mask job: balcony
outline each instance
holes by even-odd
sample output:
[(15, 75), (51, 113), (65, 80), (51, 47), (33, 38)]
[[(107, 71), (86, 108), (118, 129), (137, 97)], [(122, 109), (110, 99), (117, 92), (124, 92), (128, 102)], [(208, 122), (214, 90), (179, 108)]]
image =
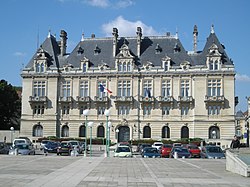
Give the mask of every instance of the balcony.
[(94, 101), (96, 104), (101, 103), (108, 103), (109, 102), (109, 98), (106, 96), (101, 97), (97, 96), (95, 96), (94, 99)]
[(118, 102), (127, 103), (125, 102), (129, 103), (133, 102), (133, 96), (115, 96), (115, 98), (114, 102)]
[(173, 107), (174, 102), (174, 98), (171, 96), (159, 96), (158, 99), (159, 97), (158, 103), (159, 101), (160, 105), (171, 105)]
[(58, 99), (59, 103), (63, 104), (61, 103), (72, 103), (73, 102), (73, 98), (70, 96), (66, 97), (59, 97), (59, 101)]
[(191, 108), (193, 108), (194, 104), (194, 100), (192, 96), (179, 96), (178, 99), (177, 103), (178, 101), (178, 106), (187, 104), (190, 105)]
[(223, 96), (207, 96), (206, 94), (204, 102), (206, 103), (206, 107), (207, 106), (211, 104), (221, 105), (223, 108), (225, 101), (225, 97)]
[(89, 103), (91, 100), (89, 96), (82, 97), (78, 96), (75, 98), (78, 100), (76, 100), (78, 104), (83, 103)]
[(48, 100), (47, 96), (30, 96), (29, 99), (29, 103), (32, 104), (36, 104), (41, 103), (46, 105)]
[(146, 103), (144, 104), (149, 103), (154, 103), (155, 99), (154, 97), (141, 96), (140, 95), (139, 100), (141, 103)]

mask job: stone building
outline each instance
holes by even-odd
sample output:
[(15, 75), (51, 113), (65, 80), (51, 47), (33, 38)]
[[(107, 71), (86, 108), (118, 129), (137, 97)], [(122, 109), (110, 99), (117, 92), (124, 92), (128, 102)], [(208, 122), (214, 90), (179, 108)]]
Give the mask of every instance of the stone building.
[[(92, 133), (93, 138), (99, 138), (106, 137), (107, 124), (110, 124), (110, 137), (112, 141), (124, 141), (136, 139), (170, 139), (174, 140), (182, 138), (201, 138), (211, 142), (218, 142), (222, 145), (228, 145), (235, 133), (235, 89), (235, 72), (234, 65), (225, 52), (225, 47), (219, 42), (212, 25), (210, 34), (202, 51), (197, 51), (198, 29), (194, 25), (193, 36), (193, 51), (186, 52), (177, 34), (173, 35), (167, 33), (163, 36), (144, 36), (141, 27), (137, 28), (135, 37), (119, 37), (118, 28), (113, 28), (113, 37), (97, 38), (93, 34), (90, 39), (83, 36), (71, 53), (67, 53), (67, 33), (62, 29), (59, 42), (50, 33), (24, 69), (21, 74), (23, 81), (21, 136), (27, 136), (34, 140), (40, 137), (52, 136), (65, 137), (85, 137), (86, 133), (85, 123), (93, 122)], [(85, 117), (84, 110), (89, 108), (89, 114)], [(109, 109), (109, 115), (105, 116), (105, 109)], [(87, 138), (91, 134), (88, 126), (87, 131)]]

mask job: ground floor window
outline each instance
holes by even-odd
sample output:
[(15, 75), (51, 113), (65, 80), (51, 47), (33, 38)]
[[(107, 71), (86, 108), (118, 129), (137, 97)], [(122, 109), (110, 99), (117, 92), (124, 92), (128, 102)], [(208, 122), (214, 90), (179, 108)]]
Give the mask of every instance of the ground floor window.
[(181, 138), (189, 138), (189, 128), (187, 126), (183, 126), (181, 129)]
[(162, 129), (162, 138), (170, 138), (170, 128), (168, 126), (164, 126)]
[(215, 126), (211, 126), (209, 129), (209, 139), (220, 139), (220, 131), (219, 127)]
[(69, 137), (69, 127), (66, 125), (62, 126), (62, 128), (61, 133), (62, 137)]
[(43, 127), (39, 124), (38, 124), (34, 126), (33, 129), (33, 136), (36, 137), (43, 137)]
[(150, 126), (145, 126), (143, 129), (143, 138), (151, 138), (151, 130)]

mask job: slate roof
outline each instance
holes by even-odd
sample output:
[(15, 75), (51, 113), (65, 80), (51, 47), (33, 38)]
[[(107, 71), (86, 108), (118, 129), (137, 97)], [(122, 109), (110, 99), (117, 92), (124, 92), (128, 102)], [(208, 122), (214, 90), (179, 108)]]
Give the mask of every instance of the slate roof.
[[(184, 61), (189, 61), (191, 66), (200, 65), (205, 65), (209, 49), (212, 44), (216, 44), (218, 47), (223, 59), (222, 63), (226, 65), (233, 65), (233, 63), (228, 57), (223, 47), (214, 32), (210, 34), (204, 47), (203, 51), (199, 52), (189, 55), (182, 45), (179, 39), (175, 37), (164, 36), (154, 37), (142, 37), (141, 48), (141, 53), (140, 57), (137, 57), (137, 37), (124, 37), (118, 38), (117, 49), (117, 55), (119, 52), (119, 48), (125, 43), (129, 48), (131, 54), (135, 56), (136, 64), (141, 65), (147, 62), (150, 62), (154, 64), (154, 66), (162, 66), (162, 58), (167, 56), (171, 58), (171, 62), (173, 66), (178, 66)], [(97, 67), (101, 63), (105, 63), (112, 68), (115, 67), (115, 59), (113, 56), (113, 38), (89, 38), (79, 42), (72, 52), (68, 55), (61, 57), (59, 56), (60, 50), (58, 43), (55, 38), (56, 37), (51, 36), (46, 39), (41, 46), (52, 58), (52, 67), (62, 67), (66, 64), (70, 64), (74, 67), (80, 67), (80, 60), (85, 57), (90, 60), (91, 64)], [(33, 67), (33, 60), (36, 56), (36, 53), (30, 61), (26, 67)], [(95, 54), (94, 51), (96, 48), (100, 50), (98, 54)], [(160, 49), (160, 53), (156, 53), (156, 49)], [(82, 54), (78, 53), (79, 49)], [(174, 49), (178, 48), (178, 50)]]

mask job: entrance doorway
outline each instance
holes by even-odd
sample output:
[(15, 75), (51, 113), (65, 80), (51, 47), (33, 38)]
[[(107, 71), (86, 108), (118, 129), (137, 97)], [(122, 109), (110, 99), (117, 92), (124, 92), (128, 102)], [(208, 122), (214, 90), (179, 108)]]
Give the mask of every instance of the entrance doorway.
[(118, 142), (128, 142), (130, 139), (130, 128), (127, 126), (120, 126), (119, 129), (118, 138)]

